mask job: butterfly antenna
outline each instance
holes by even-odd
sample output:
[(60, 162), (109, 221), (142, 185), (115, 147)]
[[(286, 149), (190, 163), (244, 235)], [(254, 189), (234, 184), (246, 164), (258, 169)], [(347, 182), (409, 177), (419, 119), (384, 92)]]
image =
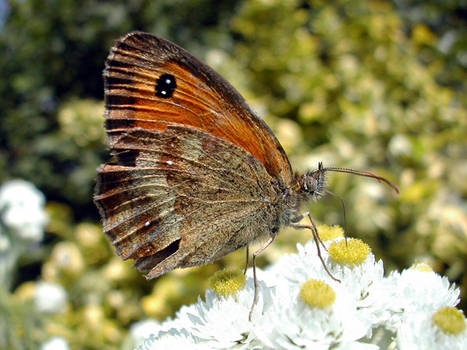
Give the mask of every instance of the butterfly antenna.
[(397, 186), (387, 179), (376, 174), (370, 171), (362, 171), (349, 168), (348, 168), (327, 167), (322, 169), (322, 171), (330, 171), (343, 173), (347, 173), (360, 176), (372, 178), (380, 182), (382, 182), (386, 184), (392, 188), (398, 195), (400, 192)]

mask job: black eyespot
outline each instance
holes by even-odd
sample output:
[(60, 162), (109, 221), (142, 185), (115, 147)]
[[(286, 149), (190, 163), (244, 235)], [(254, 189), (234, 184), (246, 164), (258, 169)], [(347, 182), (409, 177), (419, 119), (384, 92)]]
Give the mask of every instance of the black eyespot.
[(159, 77), (159, 78), (156, 83), (155, 91), (155, 95), (159, 97), (165, 98), (169, 98), (172, 97), (173, 93), (177, 86), (176, 81), (174, 76), (170, 74), (164, 74)]

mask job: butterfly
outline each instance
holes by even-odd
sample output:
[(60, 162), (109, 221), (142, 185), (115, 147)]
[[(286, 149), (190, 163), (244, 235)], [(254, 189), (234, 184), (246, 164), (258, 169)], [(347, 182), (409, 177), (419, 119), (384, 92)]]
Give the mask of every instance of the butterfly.
[(229, 83), (211, 68), (174, 43), (147, 33), (133, 32), (121, 38), (112, 48), (106, 60), (104, 73), (105, 95), (105, 125), (111, 153), (115, 159), (99, 167), (94, 200), (103, 219), (103, 230), (123, 260), (134, 259), (136, 268), (152, 279), (179, 267), (198, 266), (213, 262), (253, 241), (263, 239), (266, 243), (253, 254), (253, 270), (256, 284), (255, 257), (272, 242), (282, 226), (309, 228), (316, 234), (315, 226), (297, 224), (306, 215), (299, 210), (304, 202), (321, 197), (326, 191), (326, 172), (331, 171), (345, 172), (373, 178), (384, 182), (397, 189), (391, 182), (370, 172), (320, 166), (315, 170), (300, 175), (293, 171), (284, 149), (264, 121), (253, 112), (244, 99)]

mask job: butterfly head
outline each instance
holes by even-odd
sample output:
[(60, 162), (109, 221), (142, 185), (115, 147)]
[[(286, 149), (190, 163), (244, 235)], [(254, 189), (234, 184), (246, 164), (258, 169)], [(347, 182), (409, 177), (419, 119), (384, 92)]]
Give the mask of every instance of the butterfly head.
[(396, 193), (399, 193), (399, 189), (392, 182), (385, 178), (377, 175), (375, 173), (368, 171), (363, 171), (347, 168), (323, 167), (322, 161), (320, 162), (317, 170), (308, 172), (298, 178), (298, 193), (304, 197), (304, 199), (312, 198), (316, 200), (323, 196), (326, 193), (333, 193), (326, 189), (327, 185), (326, 176), (326, 172), (337, 172), (351, 174), (371, 178), (384, 183), (388, 185), (394, 189)]
[(308, 172), (301, 176), (299, 180), (299, 185), (300, 187), (299, 192), (307, 199), (311, 197), (315, 200), (317, 200), (325, 194), (327, 185), (326, 176), (326, 168), (323, 168), (322, 162), (320, 162), (317, 170)]

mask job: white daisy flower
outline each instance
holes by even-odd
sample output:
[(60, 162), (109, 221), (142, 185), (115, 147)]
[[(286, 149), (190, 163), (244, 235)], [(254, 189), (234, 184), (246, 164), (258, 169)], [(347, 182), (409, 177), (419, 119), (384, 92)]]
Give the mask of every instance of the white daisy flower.
[(260, 322), (254, 324), (256, 337), (269, 349), (313, 349), (346, 348), (378, 349), (357, 341), (367, 335), (369, 324), (360, 318), (353, 297), (347, 292), (343, 286), (322, 274), (321, 278), (304, 280), (301, 284), (292, 284), (284, 283), (277, 287), (273, 300), (273, 306), (267, 310)]
[(390, 294), (384, 281), (384, 266), (382, 260), (376, 261), (368, 245), (359, 240), (353, 239), (338, 239), (329, 246), (329, 253), (326, 263), (332, 275), (340, 280), (345, 289), (351, 294), (355, 301), (360, 317), (364, 318), (373, 326), (384, 323), (391, 315), (387, 309), (388, 297)]
[[(212, 278), (213, 289), (207, 290), (204, 302), (200, 297), (195, 305), (182, 307), (177, 313), (175, 319), (167, 321), (160, 325), (160, 330), (144, 340), (146, 344), (154, 340), (151, 344), (151, 349), (167, 348), (171, 345), (191, 349), (187, 344), (191, 344), (195, 349), (261, 349), (260, 345), (253, 337), (251, 323), (248, 318), (253, 300), (254, 288), (252, 277), (247, 279), (241, 272), (235, 273), (228, 271), (220, 271)], [(272, 288), (267, 286), (264, 282), (260, 282), (259, 290), (260, 294), (258, 302), (254, 309), (253, 318), (256, 322), (264, 312), (266, 305), (272, 305), (271, 296)]]
[[(204, 343), (209, 344), (209, 349), (250, 349), (252, 346), (251, 324), (249, 320), (249, 314), (253, 300), (254, 287), (252, 278), (248, 278), (243, 288), (237, 290), (235, 294), (223, 296), (211, 290), (206, 291), (205, 300), (198, 299), (198, 303), (188, 307), (183, 307), (177, 314), (177, 321), (181, 324), (186, 324), (185, 328)], [(253, 318), (253, 322), (259, 322), (267, 306), (272, 304), (271, 287), (260, 281), (259, 292), (260, 294), (258, 302), (254, 307)], [(257, 273), (262, 275), (262, 270)]]
[(393, 316), (386, 326), (395, 329), (407, 317), (414, 313), (419, 313), (430, 314), (442, 307), (447, 306), (456, 306), (459, 302), (460, 290), (450, 283), (447, 277), (441, 276), (432, 271), (428, 265), (421, 264), (405, 270), (400, 273), (396, 272), (392, 273), (386, 278), (384, 282), (391, 294), (388, 298), (389, 302), (387, 307)]
[(408, 315), (399, 326), (396, 339), (399, 350), (425, 350), (438, 349), (461, 350), (467, 349), (467, 333), (466, 320), (461, 311), (451, 307), (444, 307), (434, 313), (420, 312), (413, 312)]
[[(384, 266), (381, 260), (376, 262), (373, 254), (368, 246), (359, 240), (351, 239), (345, 240), (339, 237), (324, 242), (328, 250), (320, 249), (323, 259), (330, 273), (341, 282), (341, 286), (352, 296), (361, 317), (365, 319), (372, 325), (382, 324), (391, 317), (387, 308), (390, 293), (387, 289), (388, 285), (384, 284)], [(297, 245), (298, 254), (289, 255), (279, 261), (271, 270), (275, 271), (279, 278), (280, 274), (291, 283), (300, 283), (305, 278), (317, 277), (331, 280), (324, 269), (323, 265), (317, 254), (315, 241), (310, 241), (305, 246)]]

